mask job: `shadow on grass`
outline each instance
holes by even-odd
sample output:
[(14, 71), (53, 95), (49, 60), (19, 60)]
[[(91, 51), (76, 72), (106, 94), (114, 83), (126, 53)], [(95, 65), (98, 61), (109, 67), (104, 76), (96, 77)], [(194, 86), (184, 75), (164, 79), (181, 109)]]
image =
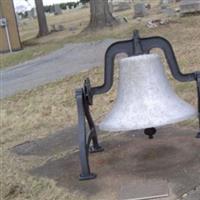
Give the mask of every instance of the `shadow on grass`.
[(68, 128), (66, 128), (48, 136), (46, 138), (40, 139), (33, 141), (27, 141), (12, 148), (12, 152), (22, 156), (34, 155), (37, 156), (46, 156), (62, 152), (77, 147), (78, 143), (78, 136), (76, 128), (72, 127)]
[(24, 41), (22, 41), (22, 45), (24, 48), (28, 47), (37, 46), (38, 44), (38, 42), (36, 42), (36, 38), (37, 39), (35, 36), (34, 38), (28, 39)]

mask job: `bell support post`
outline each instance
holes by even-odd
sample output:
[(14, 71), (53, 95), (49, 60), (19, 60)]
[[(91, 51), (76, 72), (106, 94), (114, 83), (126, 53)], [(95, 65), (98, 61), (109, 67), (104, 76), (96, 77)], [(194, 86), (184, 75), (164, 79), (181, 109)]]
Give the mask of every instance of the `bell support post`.
[[(90, 115), (89, 105), (92, 105), (92, 98), (90, 95), (90, 84), (89, 79), (86, 79), (84, 84), (84, 88), (82, 89), (77, 89), (76, 92), (76, 97), (78, 116), (78, 124), (79, 140), (79, 144), (81, 169), (80, 180), (87, 180), (92, 179), (96, 177), (96, 175), (90, 172), (89, 159), (89, 152), (94, 153), (103, 151), (103, 149), (98, 143), (98, 139), (97, 137), (95, 125), (92, 118), (91, 113)], [(87, 133), (86, 126), (86, 121), (88, 122), (89, 132), (90, 133)], [(92, 140), (93, 144), (91, 146), (91, 142)]]
[(199, 132), (197, 134), (196, 138), (199, 138), (200, 140), (200, 72), (196, 72), (196, 76), (197, 88), (197, 93), (198, 103), (197, 101), (198, 107), (198, 112), (199, 126)]
[[(138, 29), (133, 32), (133, 37), (131, 40), (119, 41), (112, 44), (107, 50), (105, 54), (104, 75), (104, 81), (102, 85), (94, 87), (91, 87), (89, 77), (85, 80), (83, 88), (76, 90), (76, 95), (78, 114), (79, 145), (80, 150), (80, 154), (81, 170), (80, 180), (86, 180), (95, 178), (97, 176), (90, 172), (89, 161), (88, 157), (89, 151), (90, 153), (103, 151), (103, 148), (99, 144), (94, 122), (90, 113), (89, 107), (93, 104), (92, 100), (94, 95), (103, 94), (107, 92), (111, 89), (113, 84), (114, 68), (114, 61), (117, 54), (121, 53), (125, 53), (128, 57), (133, 56), (145, 54), (149, 54), (152, 49), (157, 48), (161, 49), (163, 51), (173, 77), (177, 80), (181, 82), (187, 82), (196, 81), (197, 83), (198, 102), (199, 124), (199, 131), (196, 137), (200, 139), (200, 71), (198, 72), (183, 74), (180, 70), (179, 66), (177, 62), (175, 54), (171, 45), (169, 41), (164, 38), (160, 37), (156, 37), (140, 38)], [(145, 130), (145, 134), (149, 135), (151, 139), (157, 130), (152, 127)], [(90, 129), (88, 138), (87, 140), (87, 135), (85, 119), (87, 119), (88, 124)], [(90, 147), (91, 140), (94, 144)]]

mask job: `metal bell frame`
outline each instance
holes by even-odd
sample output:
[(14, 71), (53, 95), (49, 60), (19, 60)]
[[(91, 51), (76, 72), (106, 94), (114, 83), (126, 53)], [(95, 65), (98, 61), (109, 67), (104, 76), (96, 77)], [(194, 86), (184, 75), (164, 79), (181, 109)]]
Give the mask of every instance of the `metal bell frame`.
[[(85, 79), (83, 88), (77, 89), (76, 92), (76, 96), (78, 116), (79, 147), (80, 153), (81, 174), (80, 175), (79, 180), (87, 180), (96, 178), (96, 174), (91, 173), (89, 163), (89, 153), (103, 152), (101, 151), (105, 150), (99, 145), (98, 138), (94, 122), (91, 115), (89, 106), (93, 105), (93, 99), (94, 95), (104, 94), (110, 90), (113, 84), (114, 64), (114, 60), (116, 55), (120, 53), (126, 53), (128, 57), (133, 56), (144, 54), (149, 54), (151, 50), (155, 48), (159, 48), (163, 50), (166, 59), (172, 74), (175, 79), (181, 82), (187, 82), (196, 81), (197, 85), (198, 107), (199, 131), (196, 137), (200, 139), (200, 71), (192, 73), (184, 74), (181, 72), (178, 64), (172, 47), (169, 41), (164, 38), (160, 37), (156, 37), (140, 38), (138, 29), (133, 32), (133, 39), (129, 40), (114, 42), (107, 50), (105, 56), (104, 77), (104, 81), (103, 85), (95, 87), (91, 87), (89, 78)], [(144, 131), (146, 135), (148, 135), (151, 140), (156, 131), (156, 128), (149, 128)], [(89, 128), (89, 133), (87, 133), (86, 128), (86, 120)]]

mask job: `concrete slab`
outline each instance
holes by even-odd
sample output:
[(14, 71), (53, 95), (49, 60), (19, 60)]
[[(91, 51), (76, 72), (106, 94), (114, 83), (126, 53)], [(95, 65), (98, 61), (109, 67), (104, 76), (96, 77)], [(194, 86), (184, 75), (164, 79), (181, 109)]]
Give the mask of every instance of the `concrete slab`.
[[(200, 140), (195, 138), (196, 132), (192, 130), (181, 129), (172, 127), (166, 127), (159, 130), (154, 140), (150, 140), (144, 135), (142, 131), (138, 131), (116, 134), (110, 134), (109, 137), (104, 137), (102, 144), (105, 149), (105, 152), (90, 155), (90, 163), (92, 172), (98, 173), (97, 179), (79, 182), (78, 177), (80, 172), (78, 151), (66, 155), (58, 159), (50, 160), (43, 165), (28, 172), (34, 176), (50, 178), (57, 182), (57, 186), (67, 188), (71, 191), (71, 193), (89, 200), (92, 199), (98, 200), (99, 199), (113, 200), (122, 199), (131, 199), (148, 196), (152, 196), (151, 189), (155, 191), (159, 195), (163, 195), (169, 188), (169, 196), (162, 200), (174, 200), (181, 199), (185, 193), (191, 194), (183, 200), (199, 200), (199, 193), (189, 193), (200, 185), (200, 156), (199, 152), (200, 146)], [(57, 134), (57, 141), (50, 153), (57, 153), (57, 151), (64, 151), (64, 147), (61, 142), (64, 137), (64, 132), (59, 141), (59, 137)], [(40, 156), (41, 151), (32, 149), (27, 155), (33, 154)], [(43, 138), (43, 145), (46, 139), (46, 144), (48, 147), (48, 141), (54, 141), (48, 138)], [(65, 136), (75, 134), (71, 128), (72, 133), (68, 132)], [(48, 148), (42, 152), (48, 151)], [(130, 192), (122, 192), (126, 190)], [(104, 132), (104, 135), (109, 134)], [(146, 182), (147, 184), (142, 184)]]
[(163, 180), (157, 180), (151, 179), (153, 180), (140, 180), (132, 182), (130, 182), (124, 185), (120, 188), (119, 195), (119, 199), (130, 200), (144, 200), (160, 198), (169, 197), (169, 195), (168, 182)]

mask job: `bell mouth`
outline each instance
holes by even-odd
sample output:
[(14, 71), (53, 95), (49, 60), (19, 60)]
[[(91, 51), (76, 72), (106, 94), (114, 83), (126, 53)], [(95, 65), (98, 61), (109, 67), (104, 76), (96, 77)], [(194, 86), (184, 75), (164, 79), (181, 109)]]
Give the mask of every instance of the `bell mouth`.
[(166, 126), (171, 125), (182, 122), (186, 121), (191, 119), (191, 120), (196, 118), (198, 116), (198, 112), (197, 111), (193, 111), (195, 112), (190, 114), (190, 115), (182, 117), (183, 118), (175, 119), (171, 119), (167, 121), (159, 123), (157, 122), (152, 122), (152, 121), (147, 124), (134, 124), (134, 120), (131, 127), (130, 123), (128, 126), (124, 120), (124, 124), (122, 126), (116, 125), (118, 124), (107, 123), (103, 121), (102, 122), (98, 124), (99, 129), (103, 131), (112, 132), (124, 132), (137, 130), (141, 130), (153, 127), (158, 128)]

